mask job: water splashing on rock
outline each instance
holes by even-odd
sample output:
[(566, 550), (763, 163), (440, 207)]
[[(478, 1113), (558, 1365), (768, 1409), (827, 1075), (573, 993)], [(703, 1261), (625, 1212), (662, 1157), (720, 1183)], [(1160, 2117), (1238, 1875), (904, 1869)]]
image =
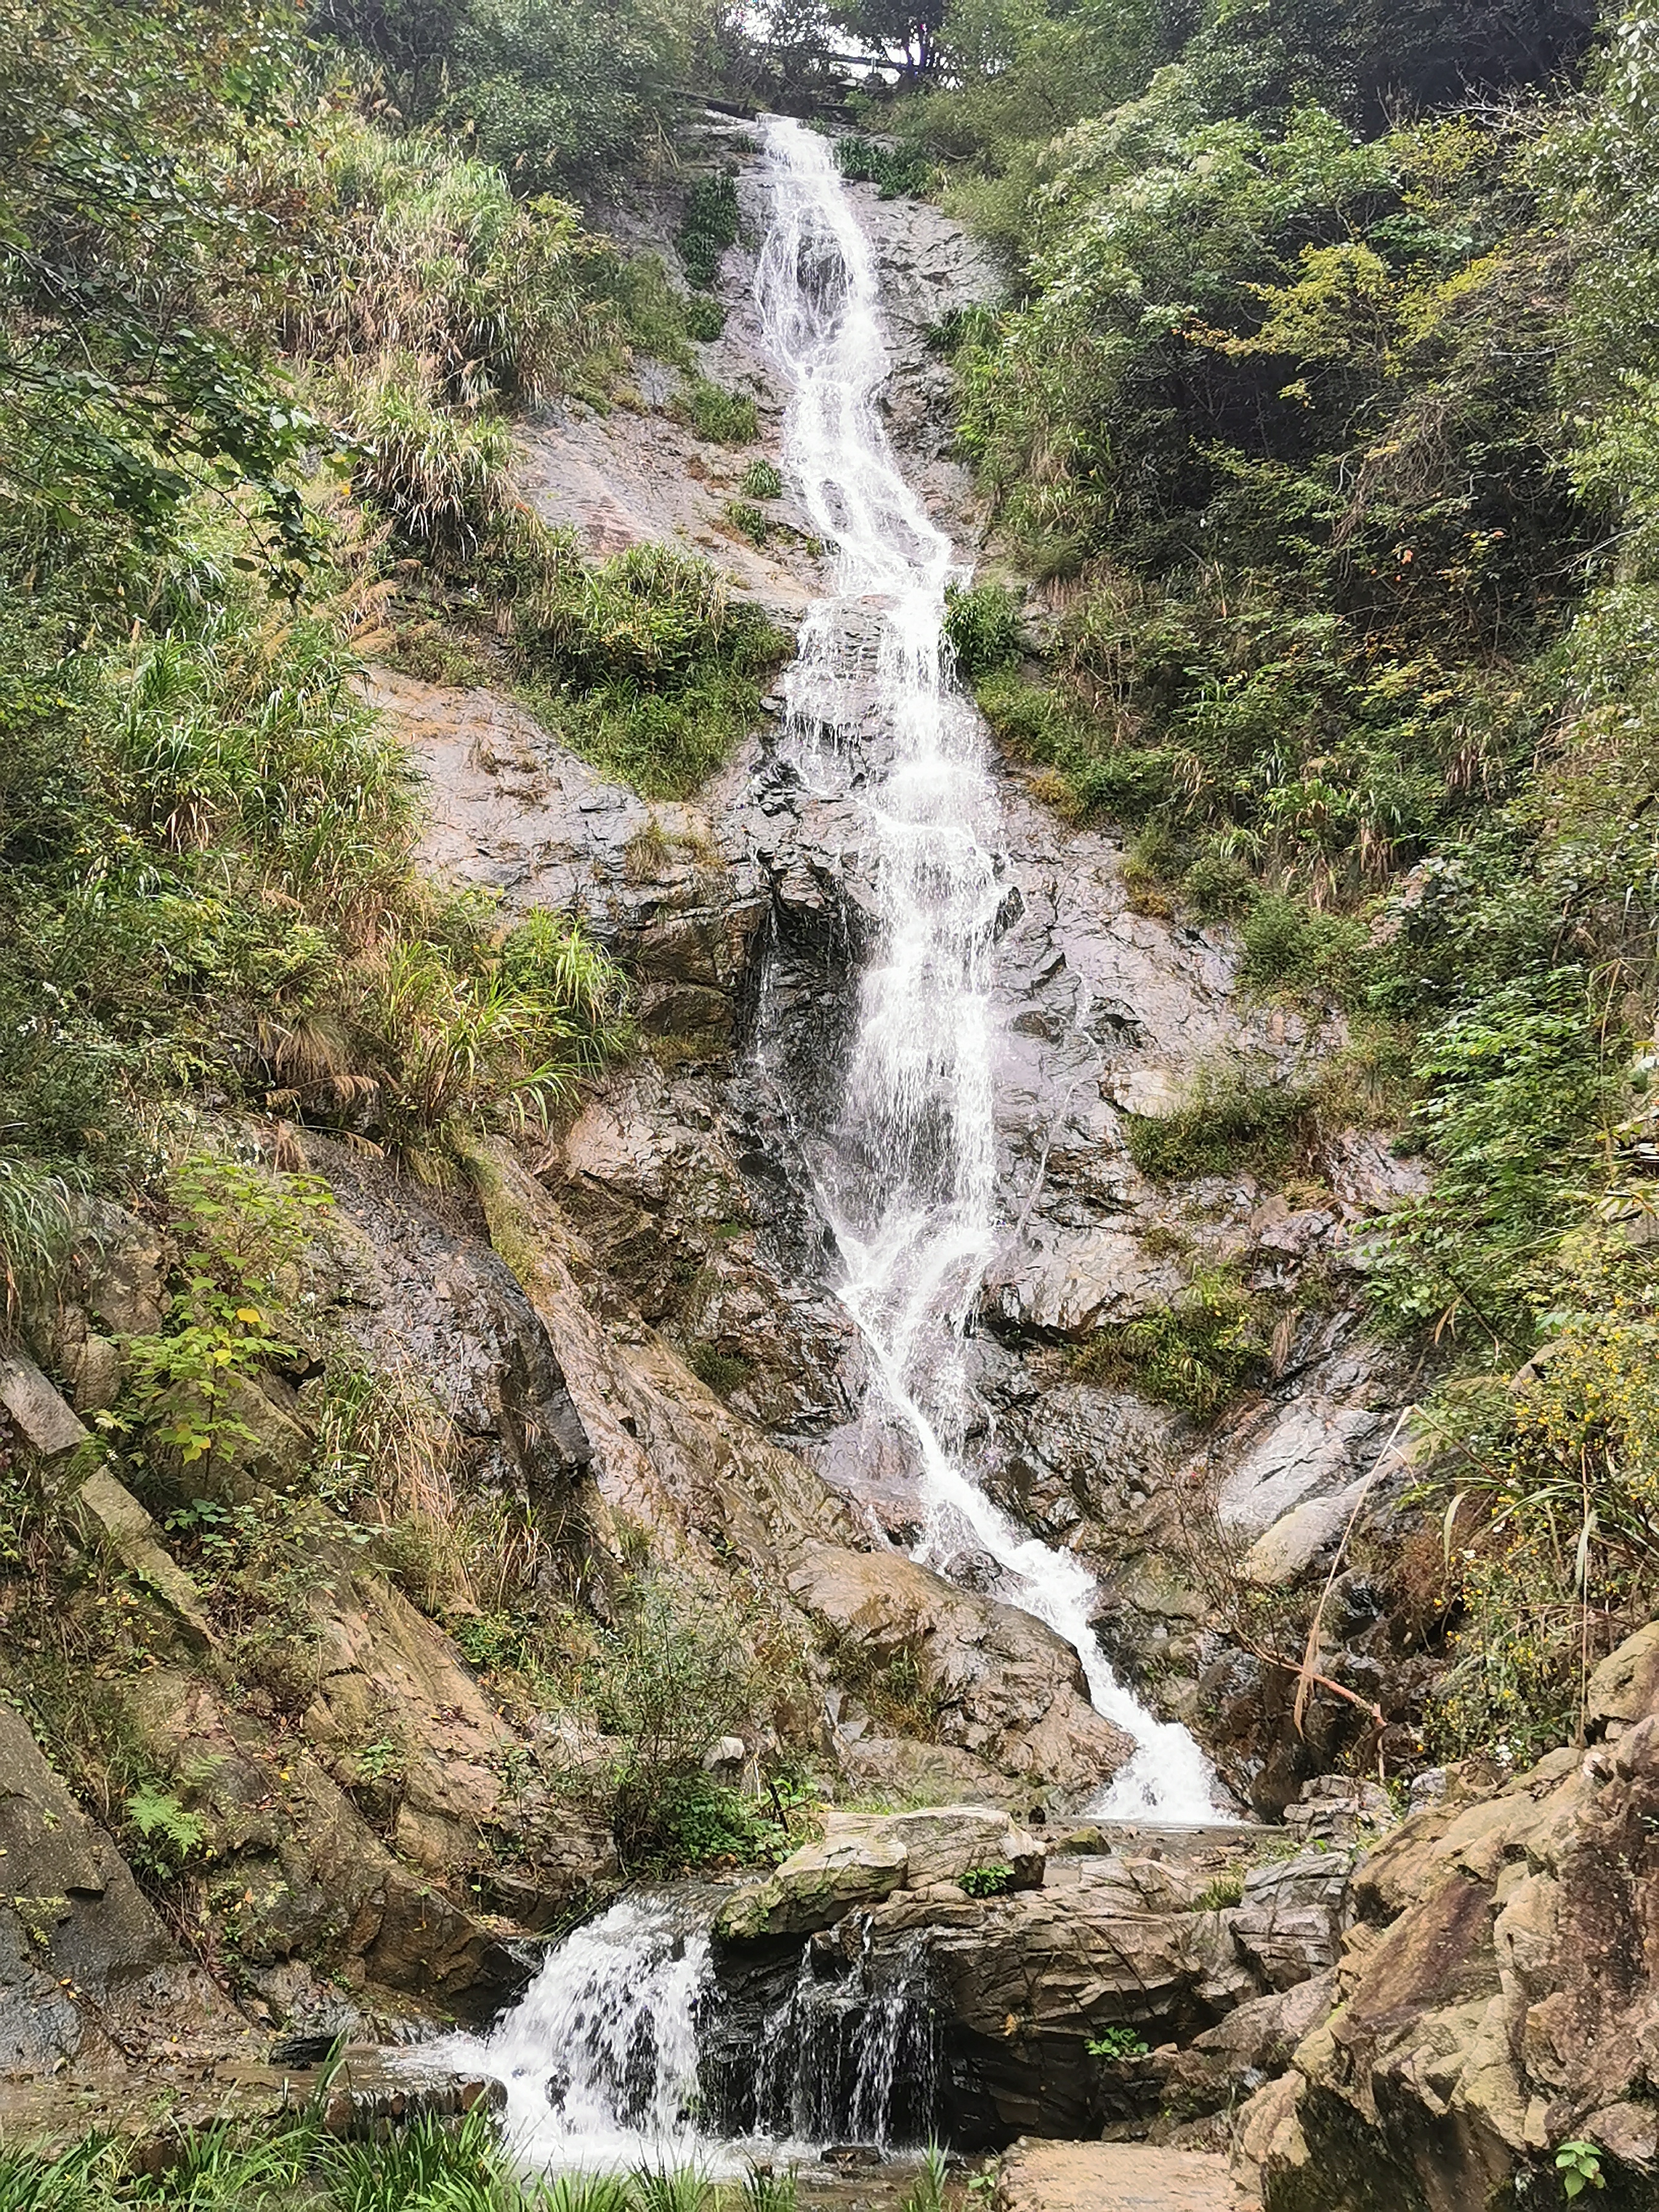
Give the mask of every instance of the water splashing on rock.
[(915, 1556), (946, 1572), (965, 1554), (994, 1563), (999, 1595), (1046, 1622), (1078, 1650), (1094, 1705), (1133, 1737), (1137, 1751), (1094, 1809), (1115, 1816), (1200, 1821), (1213, 1814), (1212, 1775), (1185, 1729), (1155, 1720), (1114, 1676), (1091, 1626), (1094, 1581), (1078, 1560), (1034, 1539), (988, 1498), (971, 1474), (967, 1443), (974, 1408), (963, 1348), (997, 1241), (990, 962), (1001, 903), (1000, 810), (978, 714), (951, 678), (944, 629), (947, 586), (961, 573), (953, 550), (902, 475), (878, 413), (877, 395), (889, 365), (879, 328), (875, 264), (826, 139), (792, 119), (770, 118), (764, 128), (772, 220), (760, 258), (756, 292), (770, 349), (790, 380), (785, 463), (818, 534), (836, 549), (835, 592), (810, 610), (787, 681), (787, 739), (807, 783), (824, 793), (849, 788), (854, 733), (875, 727), (878, 767), (859, 787), (878, 906), (839, 1119), (816, 1155), (819, 1193), (845, 1271), (841, 1294), (868, 1348), (882, 1389), (918, 1458), (927, 1518)]
[(689, 2162), (704, 2149), (693, 2120), (698, 2102), (697, 2011), (710, 1977), (707, 1905), (665, 1894), (627, 1897), (551, 1951), (523, 1998), (483, 2037), (454, 2037), (431, 2054), (445, 2064), (474, 2069), (506, 2084), (506, 2129), (517, 2153), (535, 2166), (612, 2168)]

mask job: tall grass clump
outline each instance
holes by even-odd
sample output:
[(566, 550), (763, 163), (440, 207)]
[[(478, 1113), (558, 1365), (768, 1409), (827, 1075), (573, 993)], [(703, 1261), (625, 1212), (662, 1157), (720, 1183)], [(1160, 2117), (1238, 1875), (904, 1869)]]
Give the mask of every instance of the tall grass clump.
[(757, 720), (761, 678), (785, 655), (788, 641), (757, 610), (733, 598), (725, 578), (708, 563), (668, 546), (639, 546), (599, 564), (582, 563), (568, 544), (542, 535), (516, 566), (520, 593), (513, 608), (513, 653), (536, 710), (562, 739), (598, 767), (653, 798), (684, 797), (717, 768)]
[(465, 558), (495, 535), (511, 500), (506, 476), (512, 453), (511, 430), (503, 420), (490, 414), (460, 411), (434, 400), (432, 379), (419, 362), (405, 356), (383, 358), (368, 374), (349, 386), (337, 416), (355, 456), (355, 489), (370, 507), (391, 521), (399, 538), (410, 548)]
[(349, 110), (337, 112), (292, 151), (293, 184), (304, 196), (310, 234), (301, 282), (283, 302), (283, 338), (296, 358), (343, 373), (351, 380), (376, 375), (386, 361), (419, 361), (438, 401), (470, 408), (493, 402), (537, 403), (586, 380), (589, 363), (619, 343), (620, 319), (607, 293), (612, 253), (580, 233), (576, 210), (557, 199), (516, 199), (499, 167), (458, 155), (453, 143), (429, 131), (396, 137)]
[(1164, 1116), (1124, 1115), (1124, 1139), (1140, 1171), (1160, 1182), (1193, 1180), (1202, 1176), (1279, 1172), (1289, 1165), (1307, 1129), (1313, 1103), (1306, 1087), (1259, 1079), (1246, 1065), (1230, 1058), (1202, 1066), (1194, 1079), (1188, 1095), (1175, 1112)]
[(79, 1170), (59, 1173), (23, 1156), (0, 1150), (0, 1344), (4, 1344), (25, 1304), (36, 1302), (48, 1292), (65, 1266), (76, 1237), (75, 1201)]
[(701, 375), (688, 383), (683, 404), (697, 435), (712, 442), (732, 446), (751, 444), (758, 435), (758, 416), (756, 401), (748, 395), (735, 392)]
[(723, 173), (696, 178), (689, 191), (677, 242), (688, 282), (696, 290), (710, 291), (717, 280), (720, 259), (726, 249), (736, 243), (739, 230), (735, 177)]

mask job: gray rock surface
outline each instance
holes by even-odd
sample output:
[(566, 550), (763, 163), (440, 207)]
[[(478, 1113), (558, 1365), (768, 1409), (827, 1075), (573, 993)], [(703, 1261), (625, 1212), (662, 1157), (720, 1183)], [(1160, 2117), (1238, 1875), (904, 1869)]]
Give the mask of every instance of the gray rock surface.
[(168, 2034), (183, 2045), (221, 2051), (246, 2027), (199, 1966), (182, 1952), (143, 1893), (111, 1838), (80, 1809), (15, 1711), (0, 1702), (0, 2069), (46, 2072), (70, 2059), (84, 2063), (118, 2059), (128, 2045)]

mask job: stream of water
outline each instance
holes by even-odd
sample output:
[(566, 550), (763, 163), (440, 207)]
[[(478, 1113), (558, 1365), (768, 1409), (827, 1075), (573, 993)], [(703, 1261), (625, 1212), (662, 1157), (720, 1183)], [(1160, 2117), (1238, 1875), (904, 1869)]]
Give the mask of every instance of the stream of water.
[[(965, 1342), (997, 1237), (990, 964), (1000, 902), (1000, 810), (976, 713), (951, 680), (943, 635), (946, 586), (958, 571), (953, 550), (903, 477), (876, 410), (885, 371), (874, 262), (825, 138), (790, 120), (764, 125), (771, 217), (756, 290), (769, 343), (790, 387), (785, 463), (819, 535), (836, 550), (835, 591), (810, 611), (787, 683), (789, 738), (804, 772), (830, 791), (848, 787), (850, 724), (875, 718), (884, 766), (862, 797), (879, 907), (876, 945), (865, 968), (843, 1112), (823, 1156), (820, 1197), (840, 1247), (844, 1298), (921, 1466), (927, 1522), (917, 1554), (945, 1571), (967, 1552), (995, 1563), (1000, 1594), (1050, 1626), (1078, 1651), (1095, 1705), (1133, 1736), (1136, 1753), (1093, 1808), (1108, 1816), (1202, 1821), (1213, 1813), (1209, 1765), (1184, 1729), (1155, 1721), (1113, 1675), (1090, 1625), (1095, 1585), (1079, 1561), (1032, 1538), (986, 1495), (972, 1475)], [(542, 2168), (696, 2163), (732, 2169), (746, 2137), (797, 2151), (836, 2138), (885, 2145), (924, 2140), (931, 2129), (936, 2059), (932, 2010), (921, 1978), (878, 1980), (864, 1960), (842, 1978), (819, 1978), (805, 1950), (795, 1981), (725, 2054), (709, 1954), (708, 1898), (666, 1893), (629, 1897), (551, 1952), (522, 2001), (484, 2038), (455, 2037), (437, 2055), (506, 2083), (508, 2133), (526, 2162)]]
[(1091, 1809), (1104, 1815), (1197, 1822), (1214, 1814), (1213, 1773), (1195, 1742), (1179, 1724), (1158, 1722), (1112, 1674), (1091, 1626), (1095, 1582), (1074, 1555), (1044, 1545), (1005, 1513), (975, 1481), (967, 1442), (973, 1407), (964, 1351), (983, 1276), (998, 1245), (990, 965), (1000, 906), (1001, 817), (979, 715), (951, 678), (944, 634), (946, 586), (966, 574), (900, 468), (877, 408), (889, 361), (880, 334), (876, 263), (825, 137), (795, 121), (772, 118), (763, 127), (772, 219), (760, 258), (756, 293), (769, 349), (789, 383), (785, 466), (818, 536), (836, 549), (835, 590), (810, 611), (786, 683), (787, 734), (804, 773), (823, 790), (846, 787), (851, 725), (876, 710), (886, 757), (873, 787), (860, 792), (878, 911), (875, 948), (866, 964), (843, 1110), (823, 1163), (820, 1196), (845, 1268), (841, 1293), (920, 1462), (926, 1523), (915, 1556), (946, 1572), (965, 1552), (994, 1562), (1000, 1595), (1048, 1624), (1078, 1651), (1094, 1705), (1133, 1737), (1135, 1753)]

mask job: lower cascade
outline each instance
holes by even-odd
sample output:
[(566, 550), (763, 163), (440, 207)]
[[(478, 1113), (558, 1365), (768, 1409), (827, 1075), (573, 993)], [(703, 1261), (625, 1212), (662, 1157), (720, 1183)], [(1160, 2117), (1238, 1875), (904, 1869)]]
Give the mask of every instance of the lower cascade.
[(501, 2081), (507, 2093), (506, 2128), (517, 2155), (533, 2168), (623, 2168), (694, 2164), (710, 2172), (739, 2166), (739, 2148), (763, 2142), (800, 2150), (842, 2141), (890, 2148), (924, 2143), (933, 2133), (938, 2070), (935, 2031), (921, 1970), (878, 1979), (866, 1960), (842, 1977), (820, 1978), (808, 1943), (781, 2002), (732, 2003), (714, 1982), (708, 1927), (714, 1907), (709, 1891), (701, 1888), (630, 1895), (552, 1949), (521, 2000), (485, 2035), (460, 2035), (422, 2050), (422, 2057)]
[[(834, 794), (858, 789), (877, 889), (879, 931), (863, 971), (858, 1018), (839, 1118), (811, 1147), (820, 1200), (845, 1270), (841, 1295), (868, 1349), (878, 1382), (920, 1466), (927, 1521), (915, 1556), (947, 1575), (959, 1561), (992, 1571), (996, 1595), (1044, 1621), (1077, 1650), (1093, 1704), (1134, 1741), (1135, 1753), (1091, 1809), (1102, 1814), (1200, 1822), (1215, 1813), (1213, 1771), (1184, 1728), (1155, 1720), (1113, 1674), (1091, 1625), (1094, 1580), (1077, 1559), (1033, 1538), (988, 1496), (971, 1474), (965, 1447), (973, 1409), (963, 1353), (982, 1279), (1000, 1241), (995, 1204), (994, 1047), (988, 969), (1001, 900), (999, 806), (978, 714), (951, 678), (945, 629), (947, 586), (966, 574), (901, 471), (876, 409), (888, 362), (878, 325), (877, 269), (826, 138), (794, 120), (774, 117), (764, 126), (772, 220), (759, 259), (756, 295), (770, 348), (789, 384), (785, 462), (820, 538), (836, 550), (836, 591), (809, 611), (787, 680), (787, 743), (808, 786)], [(889, 753), (863, 785), (854, 775), (854, 725), (873, 720)]]
[(697, 2008), (709, 1979), (710, 1948), (704, 1913), (671, 1896), (643, 1894), (626, 1898), (552, 1950), (520, 2002), (483, 2037), (455, 2037), (439, 2048), (441, 2059), (499, 2080), (507, 2087), (507, 2129), (519, 2154), (533, 2166), (608, 2166), (687, 2159), (701, 2148), (694, 2119), (698, 2102)]

